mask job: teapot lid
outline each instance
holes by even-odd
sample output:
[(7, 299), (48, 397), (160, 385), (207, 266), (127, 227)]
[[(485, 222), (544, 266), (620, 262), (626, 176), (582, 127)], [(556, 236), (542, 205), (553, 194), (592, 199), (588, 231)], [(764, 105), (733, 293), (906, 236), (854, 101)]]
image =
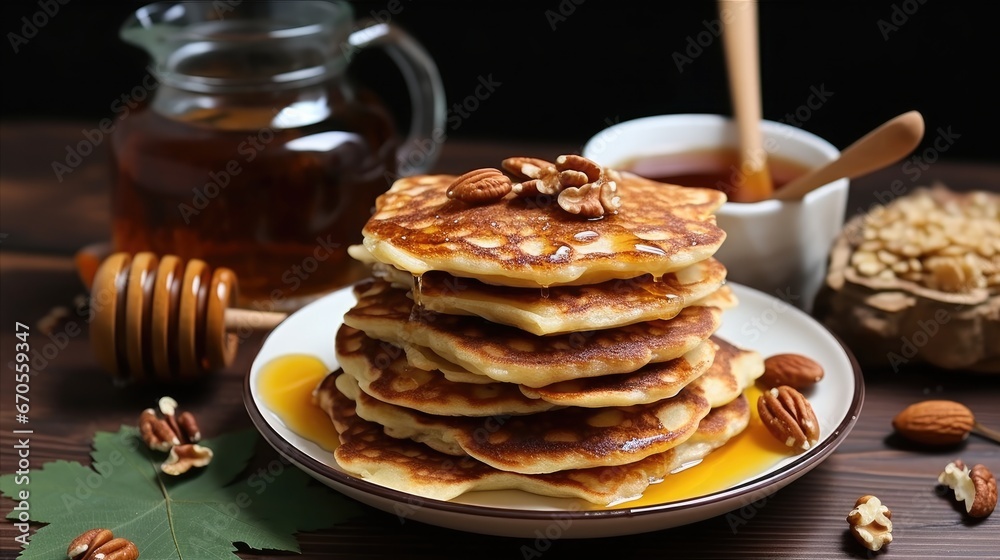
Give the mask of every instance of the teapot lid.
[(319, 81), (342, 72), (347, 63), (344, 51), (351, 48), (348, 40), (353, 20), (353, 9), (344, 1), (290, 1), (285, 2), (158, 2), (138, 9), (121, 25), (120, 36), (123, 40), (146, 50), (153, 60), (153, 71), (162, 82), (184, 89), (207, 92), (233, 91), (263, 87), (300, 86)]

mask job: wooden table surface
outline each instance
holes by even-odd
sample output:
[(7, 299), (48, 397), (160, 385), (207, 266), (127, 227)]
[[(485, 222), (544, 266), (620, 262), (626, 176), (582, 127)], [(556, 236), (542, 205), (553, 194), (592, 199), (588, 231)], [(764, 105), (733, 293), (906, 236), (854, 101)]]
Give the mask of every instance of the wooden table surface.
[[(981, 523), (968, 522), (949, 498), (936, 489), (936, 475), (948, 461), (960, 456), (968, 463), (983, 463), (1000, 474), (1000, 446), (975, 436), (956, 449), (930, 452), (906, 445), (893, 436), (890, 421), (905, 405), (931, 397), (965, 402), (984, 425), (1000, 428), (1000, 377), (920, 368), (895, 373), (865, 368), (866, 399), (858, 423), (836, 452), (817, 468), (763, 502), (736, 512), (744, 524), (722, 516), (679, 528), (631, 536), (550, 542), (488, 536), (423, 525), (366, 507), (364, 516), (322, 531), (298, 534), (305, 558), (572, 558), (602, 556), (623, 558), (861, 558), (874, 556), (855, 544), (843, 520), (859, 495), (874, 493), (893, 509), (894, 541), (882, 555), (886, 558), (1000, 558), (1000, 511)], [(34, 325), (55, 306), (72, 307), (73, 298), (83, 293), (72, 263), (72, 253), (87, 243), (105, 240), (109, 227), (107, 168), (103, 155), (93, 154), (59, 184), (50, 168), (52, 160), (63, 156), (67, 144), (78, 139), (84, 123), (5, 123), (0, 128), (2, 217), (0, 228), (0, 350), (4, 364), (13, 358), (15, 321)], [(97, 366), (90, 350), (86, 323), (79, 318), (80, 334), (69, 338), (44, 368), (35, 363), (30, 389), (31, 468), (56, 459), (88, 462), (92, 434), (97, 430), (114, 431), (122, 424), (135, 422), (138, 403), (155, 402), (161, 388), (114, 388)], [(175, 396), (205, 424), (220, 432), (252, 426), (242, 401), (242, 383), (262, 336), (244, 341), (234, 366)], [(1000, 189), (1000, 166), (941, 161), (914, 176), (899, 165), (853, 182), (848, 214), (868, 208), (897, 179), (906, 191), (936, 181), (961, 189)], [(445, 172), (460, 172), (480, 166), (495, 166), (504, 156), (529, 154), (549, 158), (581, 148), (573, 145), (515, 146), (506, 143), (448, 143), (436, 168)], [(16, 471), (15, 441), (14, 374), (5, 367), (0, 381), (0, 474)], [(19, 548), (12, 523), (0, 524), (0, 556), (11, 559)], [(265, 464), (278, 455), (262, 441), (257, 459)], [(243, 548), (239, 556), (250, 559), (295, 556), (259, 553)], [(3, 499), (0, 514), (10, 512), (14, 502)]]

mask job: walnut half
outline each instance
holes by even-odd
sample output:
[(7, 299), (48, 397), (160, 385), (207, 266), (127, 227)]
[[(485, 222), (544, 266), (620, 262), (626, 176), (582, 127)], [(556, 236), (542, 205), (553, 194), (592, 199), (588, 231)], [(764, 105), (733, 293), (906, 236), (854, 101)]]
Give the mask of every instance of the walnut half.
[(183, 474), (194, 468), (198, 468), (206, 466), (210, 463), (214, 455), (213, 451), (209, 448), (194, 444), (183, 444), (171, 448), (168, 458), (161, 466), (161, 471), (166, 474), (176, 476)]
[(513, 184), (512, 189), (516, 197), (555, 196), (558, 206), (569, 213), (588, 219), (600, 218), (607, 214), (616, 214), (621, 206), (621, 198), (617, 188), (617, 181), (621, 179), (617, 173), (579, 155), (570, 154), (559, 156), (554, 164), (537, 158), (521, 157), (513, 157), (503, 160), (502, 167), (519, 181)]
[(847, 519), (851, 533), (861, 545), (870, 550), (877, 551), (892, 542), (892, 530), (891, 511), (876, 497), (872, 495), (865, 495), (857, 499), (854, 509), (849, 512)]
[(967, 513), (972, 517), (979, 518), (984, 518), (990, 515), (997, 505), (998, 493), (996, 478), (983, 464), (977, 464), (971, 469), (960, 460), (956, 460), (947, 465), (938, 478), (939, 483), (943, 484), (952, 489), (956, 500), (964, 501)]

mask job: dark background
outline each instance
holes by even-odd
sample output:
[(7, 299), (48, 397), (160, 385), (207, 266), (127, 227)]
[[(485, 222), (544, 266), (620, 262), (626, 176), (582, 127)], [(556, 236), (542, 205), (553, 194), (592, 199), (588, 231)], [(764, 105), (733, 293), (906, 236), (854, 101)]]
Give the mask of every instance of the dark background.
[[(696, 112), (731, 114), (721, 42), (711, 31), (718, 16), (715, 2), (625, 2), (621, 0), (545, 0), (530, 2), (433, 2), (380, 0), (353, 3), (358, 16), (381, 15), (408, 30), (436, 59), (447, 91), (449, 107), (473, 95), (482, 77), (501, 84), (458, 126), (448, 127), (449, 138), (582, 142), (612, 122), (653, 114)], [(1000, 48), (997, 31), (1000, 9), (994, 1), (880, 0), (861, 2), (790, 2), (765, 0), (760, 7), (761, 57), (765, 119), (782, 120), (805, 105), (814, 89), (833, 93), (798, 126), (824, 136), (840, 149), (890, 117), (914, 108), (923, 112), (928, 127), (921, 150), (928, 149), (944, 129), (959, 137), (939, 155), (944, 159), (996, 161), (1000, 145), (995, 130), (1000, 122), (996, 81), (1000, 74)], [(15, 53), (10, 33), (21, 33), (22, 19), (40, 11), (39, 0), (4, 2), (3, 13), (3, 120), (73, 117), (94, 123), (111, 114), (110, 103), (140, 83), (145, 74), (146, 54), (119, 41), (118, 28), (127, 15), (145, 2), (91, 2), (71, 0)], [(380, 52), (364, 52), (350, 70), (357, 79), (384, 91), (402, 92), (402, 82)], [(405, 97), (386, 99), (396, 110), (405, 111)], [(691, 58), (678, 69), (679, 56)]]

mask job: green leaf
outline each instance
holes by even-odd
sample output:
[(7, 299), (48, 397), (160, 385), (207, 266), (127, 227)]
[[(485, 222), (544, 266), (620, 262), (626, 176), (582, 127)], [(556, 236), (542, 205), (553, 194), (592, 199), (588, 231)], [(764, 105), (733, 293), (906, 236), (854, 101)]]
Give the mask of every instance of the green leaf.
[[(27, 490), (31, 521), (48, 524), (36, 531), (19, 557), (23, 560), (63, 558), (69, 541), (90, 528), (102, 527), (135, 542), (143, 558), (190, 560), (234, 559), (235, 543), (243, 543), (254, 549), (299, 551), (295, 532), (324, 528), (357, 516), (361, 510), (355, 503), (325, 487), (317, 486), (308, 475), (281, 458), (240, 479), (254, 453), (259, 436), (251, 429), (200, 442), (215, 452), (211, 464), (178, 477), (161, 474), (159, 467), (167, 455), (149, 450), (141, 441), (136, 428), (123, 426), (117, 433), (103, 432), (95, 433), (91, 468), (75, 462), (53, 461), (31, 472), (27, 482), (13, 474), (0, 476), (0, 493), (19, 501), (19, 492)], [(19, 511), (14, 510), (7, 518), (17, 519)]]

